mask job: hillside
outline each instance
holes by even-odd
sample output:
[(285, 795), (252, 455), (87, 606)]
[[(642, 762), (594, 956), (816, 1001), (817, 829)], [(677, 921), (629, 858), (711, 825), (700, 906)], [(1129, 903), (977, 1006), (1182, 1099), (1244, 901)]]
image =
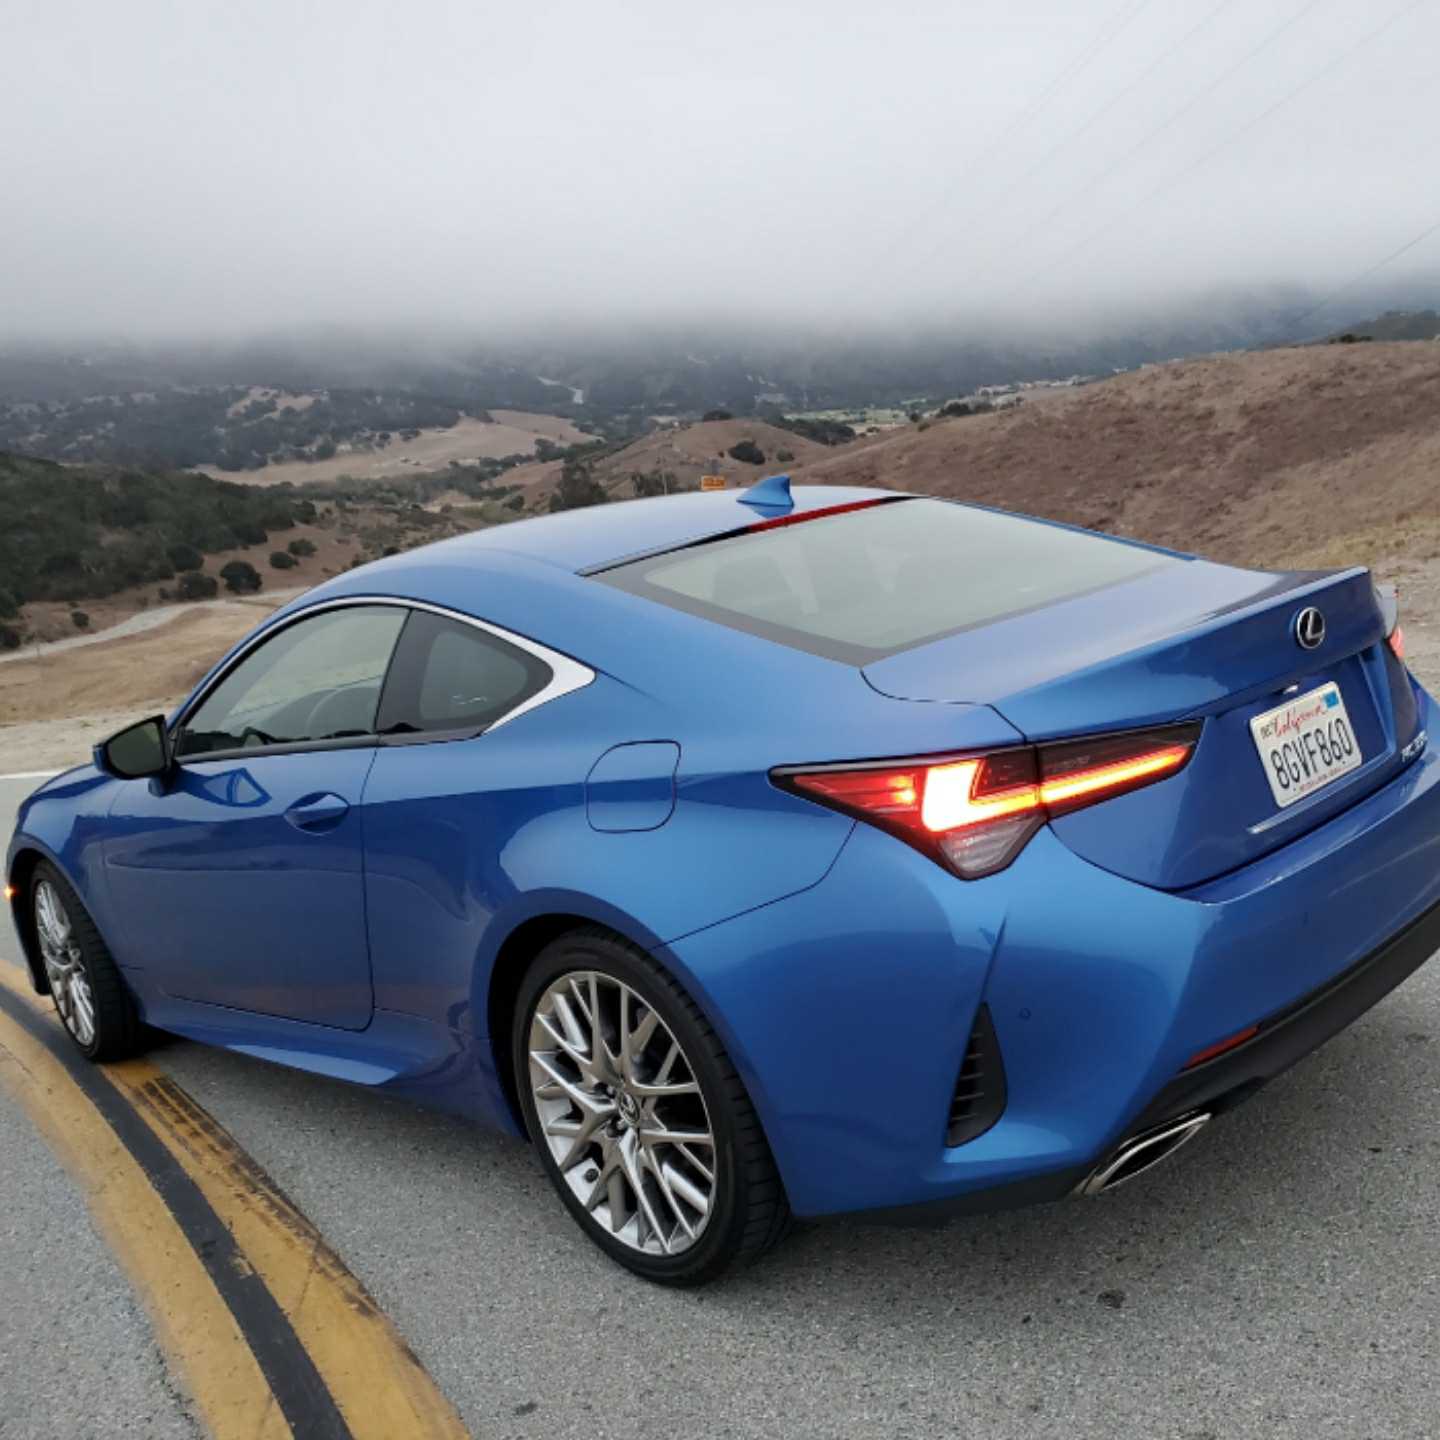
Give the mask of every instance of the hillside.
[(934, 421), (845, 446), (795, 469), (797, 480), (839, 484), (871, 484), (933, 493), (1002, 506), (1207, 554), (1218, 559), (1262, 565), (1336, 564), (1411, 553), (1440, 554), (1440, 345), (1415, 342), (1297, 348), (1220, 356), (1153, 367), (1074, 390), (1039, 393), (1014, 410), (981, 417)]
[[(698, 488), (702, 474), (722, 474), (731, 486), (747, 485), (765, 475), (819, 461), (835, 452), (828, 447), (764, 421), (738, 418), (673, 425), (659, 429), (593, 463), (590, 471), (613, 499), (634, 498), (634, 475), (657, 476), (673, 490)], [(506, 474), (505, 483), (525, 487), (528, 508), (545, 508), (546, 499), (560, 476), (559, 462), (518, 466)], [(757, 465), (733, 458), (727, 452), (745, 440), (753, 441), (765, 459)]]
[(1411, 311), (1395, 310), (1385, 312), (1372, 319), (1353, 322), (1329, 338), (1333, 341), (1349, 340), (1394, 341), (1440, 339), (1440, 313), (1433, 309)]
[[(186, 472), (156, 472), (102, 464), (70, 466), (0, 452), (0, 651), (12, 650), (23, 640), (50, 640), (108, 627), (154, 605), (204, 599), (227, 587), (226, 566), (243, 561), (241, 591), (304, 588), (364, 560), (512, 516), (500, 503), (506, 491), (489, 486), (489, 477), (458, 468), (428, 485), (424, 478), (346, 487), (312, 486), (313, 499), (288, 488), (261, 488)], [(431, 510), (418, 503), (442, 483), (452, 487), (453, 503)]]

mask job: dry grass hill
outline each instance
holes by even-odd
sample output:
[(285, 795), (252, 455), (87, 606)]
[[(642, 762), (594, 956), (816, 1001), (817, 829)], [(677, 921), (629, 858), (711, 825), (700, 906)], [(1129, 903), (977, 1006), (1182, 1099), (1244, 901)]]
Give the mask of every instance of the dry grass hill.
[[(723, 474), (731, 486), (744, 486), (768, 474), (820, 460), (835, 451), (779, 427), (757, 420), (736, 419), (688, 423), (657, 430), (594, 465), (595, 476), (615, 500), (633, 498), (632, 475), (668, 473), (674, 476), (683, 488), (695, 488), (703, 474)], [(520, 466), (505, 475), (505, 483), (526, 486), (527, 501), (542, 508), (560, 473), (559, 461)], [(743, 440), (752, 440), (766, 458), (759, 466), (732, 458), (727, 452)]]
[(1015, 410), (978, 417), (941, 420), (861, 441), (791, 468), (803, 482), (881, 485), (978, 501), (1129, 535), (1239, 563), (1303, 566), (1440, 555), (1440, 344), (1415, 342), (1298, 348), (1220, 356), (1154, 367), (1074, 390), (1036, 392)]
[[(770, 425), (746, 421), (702, 422), (654, 433), (597, 463), (595, 473), (616, 499), (629, 498), (632, 474), (670, 470), (686, 484), (715, 469), (738, 486), (785, 468), (803, 482), (875, 484), (976, 500), (1199, 551), (1218, 559), (1276, 567), (1369, 563), (1401, 585), (1412, 663), (1431, 680), (1440, 675), (1440, 343), (1413, 342), (1317, 347), (1214, 357), (1148, 369), (1080, 389), (1034, 393), (1015, 411), (915, 425), (830, 450)], [(18, 658), (0, 666), (0, 771), (69, 763), (124, 714), (93, 714), (123, 704), (131, 716), (173, 700), (220, 649), (251, 626), (255, 615), (244, 605), (204, 606), (162, 628), (50, 656)], [(351, 562), (364, 534), (362, 517), (350, 513), (313, 528), (317, 554), (282, 574), (286, 585), (311, 583)], [(505, 477), (527, 485), (528, 508), (545, 509), (560, 466), (522, 466)], [(757, 467), (723, 454), (745, 438), (754, 440), (767, 458)], [(124, 617), (97, 601), (94, 628)], [(58, 607), (54, 623), (63, 629), (69, 617)], [(458, 512), (445, 522), (464, 529)], [(282, 582), (267, 573), (267, 590)]]

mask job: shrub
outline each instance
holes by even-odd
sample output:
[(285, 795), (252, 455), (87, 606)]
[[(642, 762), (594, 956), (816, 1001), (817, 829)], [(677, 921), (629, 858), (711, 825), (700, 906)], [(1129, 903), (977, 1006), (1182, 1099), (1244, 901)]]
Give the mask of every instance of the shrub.
[(269, 558), (270, 567), (279, 570), (294, 568), (298, 563), (295, 557), (286, 551), (274, 551)]
[(588, 468), (576, 462), (567, 462), (563, 468), (560, 482), (550, 501), (550, 508), (552, 512), (584, 507), (605, 502), (608, 498), (602, 485), (596, 481)]
[(263, 582), (257, 570), (248, 562), (236, 559), (229, 562), (221, 568), (219, 573), (227, 588), (234, 593), (252, 593), (260, 590)]
[(732, 412), (722, 408), (717, 408), (705, 412), (702, 417), (702, 421), (724, 421), (734, 419)]
[(846, 423), (832, 419), (817, 419), (794, 417), (781, 417), (774, 420), (774, 424), (815, 442), (831, 446), (847, 443), (855, 438), (855, 429)]
[(22, 645), (22, 637), (19, 631), (13, 627), (0, 624), (0, 650), (16, 650)]
[(218, 583), (215, 578), (198, 571), (188, 571), (181, 574), (175, 589), (175, 597), (180, 600), (197, 600), (214, 598), (218, 592)]
[(790, 450), (786, 448), (781, 448), (776, 451), (776, 458), (778, 462), (785, 463), (792, 462), (795, 458), (794, 453)]
[(524, 503), (524, 498), (522, 494), (516, 493), (509, 497), (504, 503), (506, 508), (517, 512), (523, 509)]
[(728, 453), (735, 460), (754, 465), (761, 465), (765, 463), (766, 458), (764, 453), (752, 439), (744, 439), (731, 447)]
[(244, 546), (263, 544), (269, 538), (266, 531), (260, 524), (246, 520), (239, 520), (232, 523), (231, 527), (237, 544)]
[(77, 630), (84, 630), (88, 628), (90, 624), (90, 616), (85, 612), (77, 609), (71, 612), (71, 620)]
[(9, 590), (0, 587), (0, 617), (9, 618), (19, 614), (19, 602), (16, 596)]
[(313, 542), (305, 538), (300, 538), (290, 542), (287, 548), (291, 556), (302, 557), (312, 556), (317, 553), (317, 548)]
[(167, 546), (166, 555), (174, 569), (181, 572), (198, 570), (203, 567), (203, 557), (199, 550), (188, 544), (178, 543)]

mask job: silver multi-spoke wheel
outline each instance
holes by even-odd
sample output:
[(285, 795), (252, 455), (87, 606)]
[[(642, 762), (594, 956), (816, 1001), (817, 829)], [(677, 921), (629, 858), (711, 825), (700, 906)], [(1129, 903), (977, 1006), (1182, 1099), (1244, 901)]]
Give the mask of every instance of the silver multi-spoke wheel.
[(72, 920), (56, 888), (48, 881), (41, 881), (34, 891), (34, 908), (37, 936), (52, 995), (63, 1023), (80, 1045), (87, 1047), (94, 1042), (96, 1031), (94, 997)]
[(640, 994), (613, 976), (583, 969), (559, 976), (541, 994), (531, 1022), (528, 1044), (530, 1085), (544, 1141), (566, 1183), (588, 1213), (612, 1235), (634, 1250), (650, 1255), (674, 1256), (694, 1246), (710, 1219), (716, 1194), (717, 1149), (708, 1112), (695, 1073), (670, 1028)]

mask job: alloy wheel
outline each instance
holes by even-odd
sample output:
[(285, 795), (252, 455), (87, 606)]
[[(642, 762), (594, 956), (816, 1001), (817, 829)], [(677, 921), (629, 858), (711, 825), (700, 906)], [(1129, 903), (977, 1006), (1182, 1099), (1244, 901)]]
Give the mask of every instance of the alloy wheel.
[(34, 892), (34, 915), (41, 953), (52, 995), (62, 1022), (82, 1048), (94, 1043), (96, 1031), (94, 997), (72, 921), (56, 888), (48, 881), (42, 881)]
[(528, 1047), (530, 1085), (544, 1142), (561, 1176), (594, 1222), (630, 1248), (649, 1255), (676, 1256), (695, 1244), (709, 1221), (716, 1196), (717, 1148), (704, 1097), (684, 1050), (657, 1011), (629, 985), (600, 971), (571, 971), (556, 978), (540, 996), (531, 1020)]

